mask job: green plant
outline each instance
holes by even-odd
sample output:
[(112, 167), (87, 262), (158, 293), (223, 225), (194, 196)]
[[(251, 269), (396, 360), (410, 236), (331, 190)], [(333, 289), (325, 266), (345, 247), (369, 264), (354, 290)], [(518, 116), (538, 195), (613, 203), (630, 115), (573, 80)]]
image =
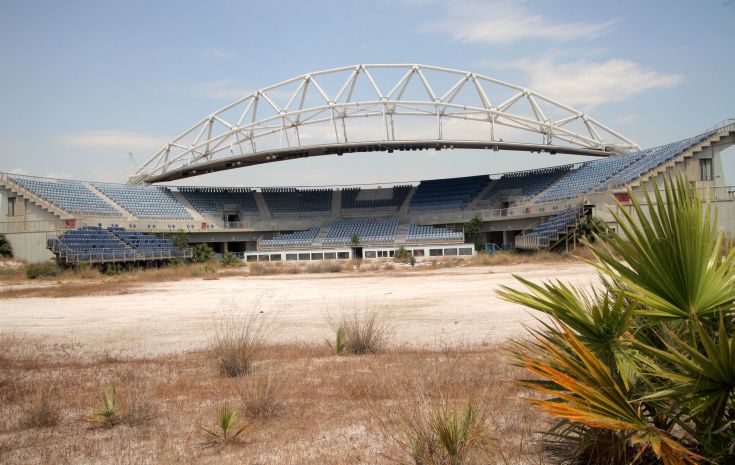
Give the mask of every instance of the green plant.
[(353, 247), (355, 247), (359, 246), (361, 240), (358, 234), (357, 235), (356, 233), (351, 236), (351, 240), (350, 241)]
[(531, 307), (550, 316), (552, 322), (542, 322), (539, 329), (531, 331), (532, 340), (518, 343), (513, 358), (541, 379), (526, 382), (532, 388), (549, 396), (531, 401), (561, 421), (546, 436), (557, 463), (660, 463), (673, 465), (703, 463), (735, 464), (735, 299), (735, 251), (723, 254), (722, 232), (717, 230), (716, 213), (681, 174), (664, 180), (664, 191), (643, 192), (643, 202), (630, 192), (633, 210), (611, 211), (620, 230), (592, 249), (602, 280), (602, 289), (585, 292), (555, 281), (541, 285), (522, 280), (527, 290), (502, 289), (501, 298)]
[(115, 384), (111, 382), (101, 396), (102, 404), (101, 408), (94, 412), (92, 416), (87, 419), (88, 422), (105, 427), (111, 427), (119, 423), (120, 418), (117, 406), (117, 398)]
[(110, 276), (116, 275), (120, 273), (122, 269), (121, 266), (115, 263), (106, 263), (104, 266), (103, 270), (103, 274)]
[(199, 426), (203, 431), (209, 435), (213, 445), (220, 442), (224, 446), (241, 435), (245, 431), (251, 427), (252, 423), (245, 423), (240, 425), (239, 417), (233, 408), (226, 404), (220, 407), (217, 414), (216, 423), (216, 427), (209, 427)]
[(29, 265), (26, 269), (26, 275), (28, 279), (35, 279), (41, 277), (54, 277), (58, 275), (60, 271), (56, 263), (51, 261), (47, 262)]
[(473, 219), (466, 223), (465, 222), (464, 231), (465, 239), (470, 242), (474, 244), (476, 251), (480, 251), (485, 249), (486, 241), (484, 235), (481, 231), (482, 220), (476, 215)]
[(189, 234), (182, 230), (173, 234), (170, 238), (170, 240), (174, 246), (180, 249), (189, 249)]
[(12, 258), (13, 256), (12, 246), (7, 239), (4, 234), (0, 234), (0, 257), (7, 257)]
[(413, 257), (413, 254), (409, 251), (404, 248), (406, 247), (401, 246), (395, 251), (394, 256), (394, 260), (398, 262), (406, 263), (410, 262)]
[(389, 328), (382, 319), (382, 315), (374, 309), (361, 310), (356, 308), (351, 312), (343, 312), (337, 321), (331, 323), (335, 336), (335, 353), (348, 353), (357, 355), (378, 353), (386, 346), (389, 334)]
[(180, 258), (174, 258), (169, 261), (169, 266), (172, 267), (180, 267), (184, 265), (184, 260)]
[(208, 262), (214, 258), (214, 250), (204, 243), (200, 243), (192, 248), (192, 259), (194, 262), (201, 263)]
[(483, 446), (487, 438), (486, 415), (484, 411), (473, 399), (460, 407), (450, 405), (446, 400), (437, 405), (424, 401), (419, 403), (417, 412), (410, 415), (404, 414), (401, 420), (402, 434), (399, 444), (415, 465), (458, 465), (487, 463), (484, 459), (485, 452)]
[(584, 221), (580, 222), (576, 232), (577, 238), (586, 240), (589, 243), (594, 243), (599, 237), (603, 240), (607, 239), (610, 235), (611, 231), (607, 224), (600, 217), (594, 216), (586, 216)]
[(222, 265), (227, 266), (233, 266), (242, 263), (242, 261), (232, 252), (226, 252), (222, 257), (221, 261)]

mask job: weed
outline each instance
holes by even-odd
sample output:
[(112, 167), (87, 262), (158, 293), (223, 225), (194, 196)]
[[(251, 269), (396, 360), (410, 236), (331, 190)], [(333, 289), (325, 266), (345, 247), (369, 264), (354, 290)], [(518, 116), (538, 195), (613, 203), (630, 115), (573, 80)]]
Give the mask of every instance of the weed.
[(262, 313), (255, 312), (248, 315), (233, 314), (220, 320), (214, 335), (209, 344), (209, 352), (216, 361), (220, 374), (230, 377), (242, 376), (251, 372), (255, 361), (259, 358), (267, 343), (269, 333), (274, 328)]
[(281, 379), (271, 371), (267, 373), (252, 377), (245, 381), (243, 389), (239, 393), (242, 401), (244, 410), (248, 416), (255, 418), (268, 418), (276, 416), (278, 412), (283, 406), (282, 396), (283, 386)]
[(29, 265), (26, 270), (26, 275), (28, 279), (35, 279), (41, 277), (54, 277), (58, 275), (60, 271), (56, 263), (50, 261), (42, 263)]
[(343, 312), (338, 321), (331, 324), (335, 335), (335, 349), (339, 349), (337, 353), (364, 354), (378, 353), (385, 347), (388, 337), (388, 327), (381, 319), (382, 315), (374, 309), (360, 310), (356, 308), (351, 312)]
[(39, 428), (54, 427), (59, 423), (61, 416), (60, 409), (58, 403), (52, 399), (50, 389), (43, 391), (23, 407), (21, 425), (26, 428)]
[(115, 384), (111, 382), (101, 396), (102, 404), (100, 409), (93, 413), (93, 415), (87, 419), (88, 422), (97, 425), (105, 427), (111, 427), (119, 423), (120, 419), (117, 407), (117, 400)]
[(217, 414), (216, 423), (216, 427), (209, 427), (199, 426), (202, 430), (210, 436), (210, 441), (205, 445), (213, 446), (219, 443), (224, 446), (239, 436), (245, 431), (253, 425), (250, 423), (245, 423), (238, 427), (240, 422), (239, 417), (233, 408), (224, 403), (220, 408)]

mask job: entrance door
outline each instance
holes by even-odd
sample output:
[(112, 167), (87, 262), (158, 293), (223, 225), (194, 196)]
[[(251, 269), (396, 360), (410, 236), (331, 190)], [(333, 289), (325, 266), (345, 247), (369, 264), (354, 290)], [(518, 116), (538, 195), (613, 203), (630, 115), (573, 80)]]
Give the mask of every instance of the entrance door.
[(352, 255), (354, 259), (359, 259), (359, 260), (363, 259), (363, 248), (361, 247), (352, 247)]

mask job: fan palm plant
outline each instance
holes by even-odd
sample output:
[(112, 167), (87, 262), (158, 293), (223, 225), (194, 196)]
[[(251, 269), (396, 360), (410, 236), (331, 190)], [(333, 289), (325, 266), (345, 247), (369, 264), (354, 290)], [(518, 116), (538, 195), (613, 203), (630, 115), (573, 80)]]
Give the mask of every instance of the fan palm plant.
[(632, 207), (611, 211), (620, 229), (592, 249), (602, 282), (600, 290), (583, 291), (555, 281), (538, 285), (519, 278), (526, 290), (505, 287), (498, 293), (506, 300), (528, 306), (547, 315), (531, 333), (531, 339), (517, 342), (512, 354), (516, 362), (539, 377), (525, 384), (547, 396), (532, 401), (560, 421), (545, 438), (552, 457), (560, 463), (662, 463), (666, 464), (735, 463), (735, 284), (735, 252), (723, 253), (722, 233), (717, 230), (717, 215), (709, 202), (681, 174), (664, 179), (663, 191), (643, 189), (641, 200), (630, 190)]

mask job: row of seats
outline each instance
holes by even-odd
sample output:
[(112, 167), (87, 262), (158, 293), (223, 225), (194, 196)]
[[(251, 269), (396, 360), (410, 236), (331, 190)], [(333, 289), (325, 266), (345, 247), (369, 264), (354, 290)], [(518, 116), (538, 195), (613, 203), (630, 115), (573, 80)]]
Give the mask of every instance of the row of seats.
[(17, 175), (11, 175), (9, 179), (24, 188), (28, 190), (61, 209), (74, 214), (94, 216), (115, 217), (122, 216), (118, 211), (79, 181), (30, 177)]
[(261, 215), (255, 199), (254, 191), (249, 188), (227, 188), (205, 187), (178, 187), (177, 189), (199, 214), (203, 216), (215, 219), (222, 219), (225, 211), (231, 213), (238, 213), (240, 216), (248, 218), (256, 218)]
[(411, 185), (400, 185), (389, 188), (368, 189), (354, 188), (347, 188), (342, 190), (341, 195), (341, 204), (343, 210), (368, 210), (375, 211), (398, 212), (405, 201), (412, 187)]
[(571, 171), (555, 183), (536, 200), (540, 202), (562, 200), (576, 197), (601, 186), (606, 187), (610, 184), (614, 187), (621, 187), (634, 181), (654, 169), (672, 160), (695, 145), (713, 135), (714, 131), (708, 131), (697, 136), (673, 143), (620, 156), (613, 156), (603, 159), (590, 161)]
[(55, 239), (50, 239), (47, 246), (64, 260), (69, 262), (110, 261), (130, 261), (157, 258), (185, 258), (186, 252), (174, 246), (170, 240), (161, 238), (141, 232), (131, 231), (116, 227), (104, 229), (99, 227), (84, 227), (76, 230), (68, 230)]
[(390, 243), (395, 241), (396, 234), (398, 229), (399, 219), (394, 217), (389, 218), (367, 218), (345, 219), (338, 219), (332, 222), (327, 232), (323, 243), (332, 245), (337, 244), (351, 244), (353, 236), (357, 236), (360, 244)]
[(481, 175), (479, 176), (422, 181), (417, 188), (410, 206), (410, 211), (425, 211), (451, 209), (463, 209), (488, 183), (490, 179), (488, 175)]
[(169, 190), (161, 186), (135, 186), (120, 184), (96, 183), (93, 185), (115, 202), (137, 217), (143, 219), (157, 219), (188, 220), (193, 218)]
[(314, 216), (328, 214), (331, 209), (332, 189), (315, 189), (301, 190), (293, 188), (262, 188), (262, 194), (272, 216), (275, 218), (281, 217), (302, 216)]
[(562, 233), (566, 231), (568, 227), (572, 226), (578, 221), (580, 212), (578, 208), (572, 208), (563, 211), (533, 228), (528, 235), (530, 236), (539, 236), (539, 245), (544, 246), (550, 245), (550, 241), (557, 238)]
[(301, 247), (307, 247), (312, 244), (320, 228), (311, 228), (306, 230), (283, 234), (279, 234), (270, 239), (262, 239), (259, 244), (259, 247), (264, 248), (278, 248)]
[(565, 166), (511, 173), (505, 174), (498, 179), (493, 186), (489, 189), (478, 203), (478, 207), (485, 207), (498, 206), (497, 202), (503, 195), (517, 197), (530, 198), (535, 196), (547, 188), (570, 170), (573, 165), (565, 165)]
[(420, 225), (416, 223), (410, 223), (408, 232), (407, 241), (412, 242), (463, 241), (464, 239), (464, 233), (461, 231), (455, 231), (442, 227), (438, 227), (430, 225)]

